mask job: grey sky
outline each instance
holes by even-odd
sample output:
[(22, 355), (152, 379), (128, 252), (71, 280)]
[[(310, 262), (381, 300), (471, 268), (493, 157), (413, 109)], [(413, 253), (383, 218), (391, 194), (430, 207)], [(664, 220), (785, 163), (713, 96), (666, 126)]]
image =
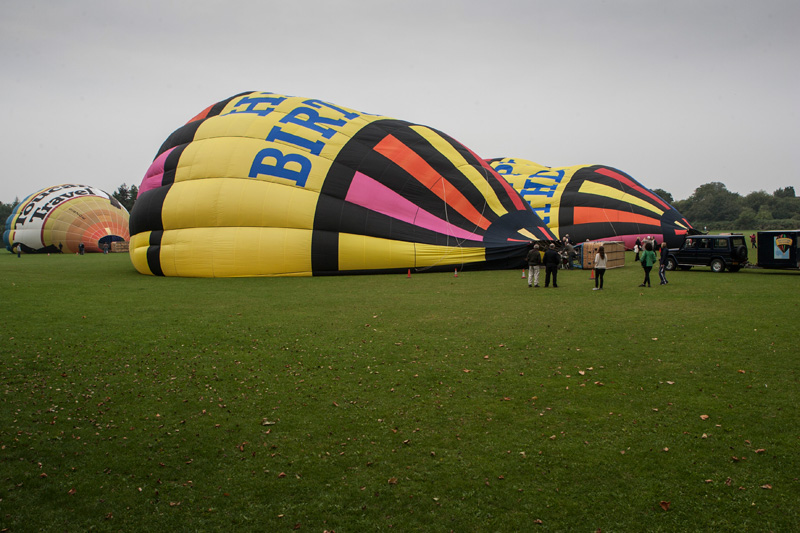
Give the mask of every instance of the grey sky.
[(799, 2), (792, 0), (477, 0), (459, 1), (421, 0), (254, 0), (224, 1), (4, 0), (0, 5), (0, 96), (5, 106), (0, 141), (3, 162), (0, 201), (9, 202), (49, 185), (75, 181), (113, 192), (121, 183), (139, 184), (158, 147), (171, 132), (208, 105), (242, 91), (257, 90), (318, 98), (366, 112), (377, 113), (441, 129), (484, 157), (519, 157), (550, 166), (598, 163), (620, 168), (648, 187), (665, 189), (677, 199), (686, 198), (701, 184), (719, 180), (739, 194), (800, 184), (800, 135)]

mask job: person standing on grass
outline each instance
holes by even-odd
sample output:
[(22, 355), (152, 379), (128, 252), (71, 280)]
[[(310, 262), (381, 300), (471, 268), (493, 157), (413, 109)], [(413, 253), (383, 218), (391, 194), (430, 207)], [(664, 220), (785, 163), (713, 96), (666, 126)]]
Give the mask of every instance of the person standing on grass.
[(545, 252), (543, 260), (546, 269), (545, 282), (545, 287), (549, 287), (551, 276), (552, 273), (553, 287), (557, 289), (557, 276), (559, 265), (561, 262), (561, 255), (555, 250), (555, 246), (552, 242), (546, 252)]
[(652, 244), (648, 241), (645, 245), (645, 249), (641, 256), (641, 263), (644, 270), (645, 275), (644, 280), (640, 287), (650, 287), (651, 285), (649, 275), (652, 268), (656, 261), (656, 257), (655, 253), (652, 248)]
[(603, 290), (603, 282), (607, 264), (607, 257), (604, 250), (604, 246), (600, 245), (594, 261), (595, 267), (595, 286), (592, 290)]
[(636, 263), (640, 261), (641, 241), (638, 235), (634, 244), (635, 259)]
[(659, 270), (660, 284), (663, 285), (669, 284), (666, 278), (666, 269), (668, 257), (668, 248), (666, 243), (662, 242), (660, 250), (659, 266)]
[(528, 271), (528, 287), (530, 288), (533, 282), (533, 287), (538, 288), (539, 286), (539, 277), (540, 267), (542, 263), (542, 258), (538, 244), (535, 244), (526, 257), (529, 266)]
[(755, 234), (751, 234), (750, 237), (751, 243), (751, 247), (753, 248), (757, 248), (756, 240), (756, 236)]

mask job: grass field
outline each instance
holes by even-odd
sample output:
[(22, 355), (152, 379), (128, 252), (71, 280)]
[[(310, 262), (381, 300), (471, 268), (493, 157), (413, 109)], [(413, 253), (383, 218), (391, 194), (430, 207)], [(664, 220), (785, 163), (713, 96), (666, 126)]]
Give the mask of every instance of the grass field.
[(798, 316), (800, 273), (756, 270), (715, 274), (706, 269), (669, 273), (670, 285), (640, 289), (641, 271), (628, 255), (628, 266), (607, 271), (605, 291), (593, 291), (588, 271), (560, 271), (558, 289), (528, 289), (520, 270), (313, 278), (235, 279), (157, 278), (136, 274), (126, 255), (17, 256), (1, 253), (2, 309), (0, 444), (0, 529), (7, 531), (438, 531), (795, 531), (800, 523), (800, 417), (798, 413)]

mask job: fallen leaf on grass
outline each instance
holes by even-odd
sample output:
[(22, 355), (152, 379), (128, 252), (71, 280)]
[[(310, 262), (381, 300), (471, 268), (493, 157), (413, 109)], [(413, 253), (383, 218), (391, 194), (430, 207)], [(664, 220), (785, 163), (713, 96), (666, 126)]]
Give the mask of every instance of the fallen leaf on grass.
[(671, 502), (667, 501), (660, 501), (659, 505), (664, 511), (668, 511), (670, 508), (670, 506)]
[(762, 485), (760, 488), (769, 490), (773, 488), (772, 487), (770, 484), (764, 484), (766, 485)]
[(395, 477), (393, 477), (388, 479), (388, 484), (392, 485), (396, 485), (398, 483), (398, 479)]
[(764, 449), (756, 449), (755, 452), (756, 453), (758, 454), (763, 453), (767, 450)]
[(709, 415), (700, 415), (700, 419), (703, 420), (707, 420), (709, 417)]

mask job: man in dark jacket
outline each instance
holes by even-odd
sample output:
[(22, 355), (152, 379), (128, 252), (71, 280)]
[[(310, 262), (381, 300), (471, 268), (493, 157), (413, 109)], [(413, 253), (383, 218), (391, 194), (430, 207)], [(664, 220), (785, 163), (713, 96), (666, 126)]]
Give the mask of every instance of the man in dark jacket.
[(545, 280), (545, 287), (549, 287), (551, 275), (552, 273), (553, 287), (557, 289), (557, 274), (559, 265), (561, 262), (561, 258), (560, 253), (556, 252), (554, 244), (550, 244), (548, 249), (545, 253), (543, 258), (546, 271)]
[(532, 285), (537, 288), (539, 287), (539, 276), (540, 266), (542, 263), (542, 258), (538, 244), (535, 244), (528, 254), (526, 259), (529, 265), (528, 274), (528, 286), (531, 287)]

